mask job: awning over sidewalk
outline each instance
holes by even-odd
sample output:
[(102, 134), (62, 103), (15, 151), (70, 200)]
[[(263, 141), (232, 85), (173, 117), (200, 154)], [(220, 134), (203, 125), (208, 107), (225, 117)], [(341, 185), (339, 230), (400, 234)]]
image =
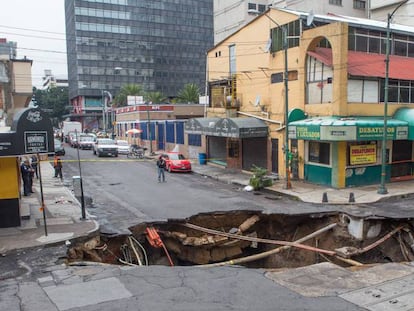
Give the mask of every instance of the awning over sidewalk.
[(399, 108), (395, 113), (393, 117), (393, 118), (398, 120), (405, 121), (408, 123), (408, 139), (410, 140), (414, 140), (414, 109), (412, 108)]
[[(384, 121), (382, 117), (320, 117), (314, 118), (306, 119), (289, 123), (289, 139), (314, 140), (337, 141), (355, 141), (378, 140), (383, 138)], [(392, 140), (404, 140), (408, 138), (408, 122), (401, 120), (387, 119), (387, 139)]]
[(185, 126), (185, 132), (192, 134), (200, 134), (210, 136), (228, 137), (237, 138), (268, 137), (268, 127), (264, 121), (251, 117), (240, 117), (238, 118), (196, 118), (188, 120)]
[[(385, 78), (385, 54), (368, 53), (353, 51), (348, 51), (348, 73), (353, 76), (376, 77)], [(412, 58), (394, 55), (390, 55), (389, 70), (389, 79), (414, 80), (414, 59)], [(315, 58), (326, 65), (332, 67), (332, 49), (326, 48), (316, 48), (315, 51), (308, 51), (307, 54)]]

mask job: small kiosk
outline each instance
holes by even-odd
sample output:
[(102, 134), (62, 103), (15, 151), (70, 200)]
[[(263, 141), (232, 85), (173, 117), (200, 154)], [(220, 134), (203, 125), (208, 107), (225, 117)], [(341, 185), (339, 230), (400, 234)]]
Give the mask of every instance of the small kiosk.
[(34, 154), (46, 154), (54, 152), (54, 137), (53, 128), (49, 116), (37, 108), (27, 108), (15, 113), (13, 123), (9, 131), (5, 132), (0, 132), (0, 228), (13, 227), (20, 226), (20, 190), (21, 186), (20, 165), (20, 157), (28, 156)]

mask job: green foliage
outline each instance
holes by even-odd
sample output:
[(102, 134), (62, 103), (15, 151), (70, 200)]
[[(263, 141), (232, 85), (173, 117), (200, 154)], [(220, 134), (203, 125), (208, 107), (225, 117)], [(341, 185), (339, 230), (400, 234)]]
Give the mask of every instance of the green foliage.
[(157, 104), (163, 102), (165, 99), (164, 95), (160, 92), (149, 92), (144, 96), (145, 100), (145, 101), (155, 103), (153, 104)]
[(127, 84), (122, 87), (120, 91), (115, 97), (113, 100), (113, 104), (117, 107), (120, 107), (127, 106), (127, 97), (130, 96), (143, 96), (144, 92), (142, 86), (137, 84)]
[(53, 87), (46, 90), (41, 90), (33, 87), (33, 96), (32, 100), (40, 109), (48, 113), (51, 119), (53, 126), (58, 126), (59, 122), (64, 119), (64, 115), (69, 114), (71, 107), (69, 101), (68, 93), (68, 89), (64, 87)]
[(179, 91), (178, 96), (178, 100), (181, 102), (190, 104), (191, 103), (198, 103), (199, 101), (200, 92), (199, 88), (196, 84), (190, 83), (185, 85), (183, 89)]
[(273, 183), (271, 179), (267, 178), (266, 179), (267, 170), (264, 168), (259, 167), (253, 164), (252, 168), (253, 176), (250, 178), (249, 183), (253, 188), (255, 190), (259, 190), (265, 188), (263, 187), (268, 187), (272, 185)]

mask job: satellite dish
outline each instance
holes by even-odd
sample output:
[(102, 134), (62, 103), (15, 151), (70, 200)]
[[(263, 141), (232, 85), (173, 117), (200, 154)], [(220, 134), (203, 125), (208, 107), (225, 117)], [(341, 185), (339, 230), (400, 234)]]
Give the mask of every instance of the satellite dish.
[(307, 18), (306, 24), (307, 26), (311, 26), (313, 22), (314, 19), (314, 15), (313, 10), (311, 10), (308, 15)]
[(267, 53), (270, 51), (272, 41), (270, 37), (267, 42), (265, 47), (264, 52)]
[(260, 95), (257, 95), (256, 98), (254, 105), (255, 107), (256, 105), (256, 107), (260, 105), (260, 101), (261, 97)]

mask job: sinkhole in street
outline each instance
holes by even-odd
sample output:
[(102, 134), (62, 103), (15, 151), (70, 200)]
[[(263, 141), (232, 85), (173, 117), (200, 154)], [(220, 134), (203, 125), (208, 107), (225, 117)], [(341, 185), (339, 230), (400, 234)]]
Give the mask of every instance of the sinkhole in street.
[(328, 261), (344, 267), (393, 262), (414, 261), (414, 222), (410, 219), (390, 219), (379, 217), (360, 217), (344, 213), (319, 213), (295, 215), (277, 214), (265, 214), (255, 211), (234, 211), (197, 214), (187, 219), (171, 219), (167, 221), (142, 223), (129, 228), (132, 234), (112, 236), (101, 235), (71, 246), (67, 253), (67, 263), (73, 265), (80, 265), (90, 261), (95, 262), (122, 265), (163, 265), (178, 266), (200, 265), (206, 267), (232, 265), (240, 265), (251, 268), (263, 268), (272, 269), (300, 267)]

